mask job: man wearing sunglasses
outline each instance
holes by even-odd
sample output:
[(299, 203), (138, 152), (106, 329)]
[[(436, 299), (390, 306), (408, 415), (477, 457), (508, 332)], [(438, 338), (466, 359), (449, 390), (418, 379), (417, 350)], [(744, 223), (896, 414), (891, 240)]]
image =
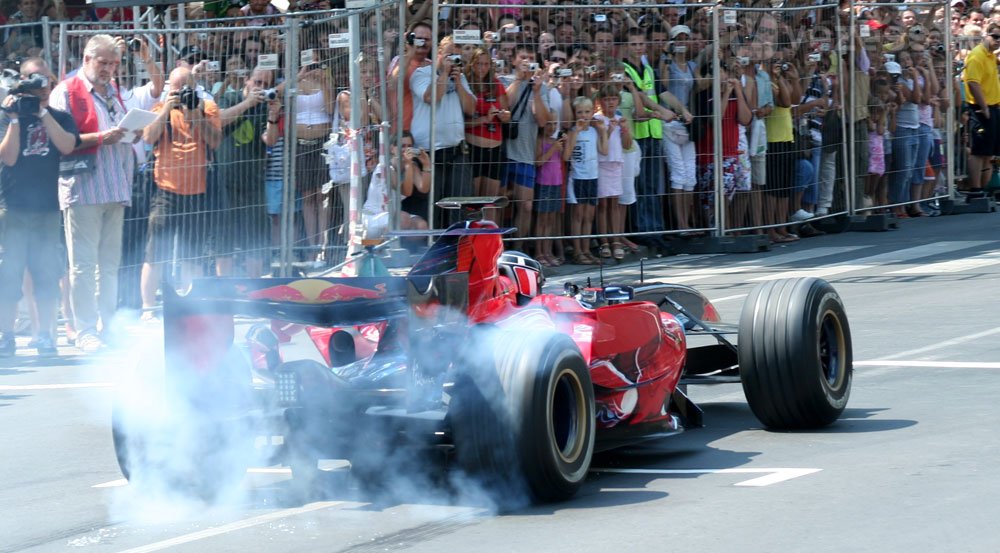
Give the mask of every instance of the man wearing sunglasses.
[(991, 22), (982, 38), (982, 42), (971, 50), (966, 59), (962, 78), (965, 83), (965, 97), (968, 104), (971, 151), (968, 162), (969, 176), (969, 186), (973, 193), (979, 195), (985, 183), (988, 183), (992, 175), (991, 158), (1000, 154), (1000, 79), (997, 68), (997, 51), (1000, 46), (1000, 25)]

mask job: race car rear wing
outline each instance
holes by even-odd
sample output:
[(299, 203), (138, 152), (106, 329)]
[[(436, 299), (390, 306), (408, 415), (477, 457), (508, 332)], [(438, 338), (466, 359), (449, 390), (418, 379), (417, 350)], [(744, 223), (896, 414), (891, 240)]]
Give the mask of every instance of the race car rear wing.
[(424, 341), (428, 335), (442, 333), (460, 333), (467, 329), (468, 291), (468, 275), (464, 273), (447, 274), (406, 277), (291, 278), (271, 279), (212, 278), (196, 280), (188, 293), (179, 295), (166, 285), (164, 295), (164, 345), (168, 366), (191, 368), (200, 372), (213, 370), (232, 349), (235, 336), (235, 316), (247, 316), (308, 326), (345, 327), (387, 320), (403, 320), (411, 341)]

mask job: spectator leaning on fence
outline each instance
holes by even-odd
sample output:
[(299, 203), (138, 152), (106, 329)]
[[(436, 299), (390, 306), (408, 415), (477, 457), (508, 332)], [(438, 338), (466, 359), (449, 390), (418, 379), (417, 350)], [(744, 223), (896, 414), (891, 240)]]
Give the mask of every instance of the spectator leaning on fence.
[(980, 193), (992, 176), (991, 158), (1000, 154), (1000, 82), (997, 69), (997, 51), (1000, 46), (1000, 25), (991, 22), (982, 38), (981, 43), (972, 49), (965, 61), (965, 67), (962, 74), (965, 85), (965, 100), (968, 104), (971, 151), (969, 158), (969, 187), (973, 192)]
[(125, 206), (130, 203), (135, 164), (135, 155), (130, 144), (121, 143), (126, 131), (116, 126), (126, 112), (117, 86), (113, 81), (123, 53), (110, 35), (100, 34), (90, 38), (85, 46), (83, 66), (75, 76), (60, 83), (51, 94), (50, 104), (57, 109), (69, 111), (76, 122), (81, 141), (73, 155), (66, 160), (60, 181), (60, 205), (63, 210), (70, 269), (70, 287), (77, 346), (86, 352), (94, 352), (103, 345), (99, 330), (107, 337), (118, 300), (118, 275), (122, 246), (122, 235)]
[[(149, 309), (156, 306), (156, 292), (161, 283), (162, 264), (170, 259), (176, 233), (180, 247), (177, 257), (182, 260), (182, 286), (199, 272), (193, 259), (201, 253), (209, 223), (207, 219), (218, 214), (206, 214), (206, 189), (209, 152), (216, 149), (221, 142), (222, 134), (218, 107), (213, 101), (201, 97), (194, 91), (195, 81), (190, 69), (176, 68), (170, 74), (166, 100), (152, 109), (159, 115), (144, 131), (144, 139), (152, 145), (156, 159), (154, 177), (157, 187), (150, 210), (147, 248), (141, 283), (143, 307)], [(144, 318), (152, 319), (148, 310)]]
[(60, 292), (59, 281), (64, 271), (65, 261), (60, 235), (61, 225), (58, 197), (58, 180), (61, 155), (72, 153), (79, 139), (74, 120), (68, 113), (48, 107), (49, 94), (54, 77), (45, 62), (39, 58), (29, 58), (21, 63), (21, 78), (34, 78), (45, 84), (25, 93), (23, 97), (38, 99), (40, 110), (30, 114), (19, 108), (20, 100), (15, 94), (3, 99), (0, 123), (0, 250), (0, 358), (15, 354), (14, 327), (25, 268), (30, 272), (38, 313), (38, 334), (32, 342), (40, 355), (56, 353), (54, 338), (50, 331), (54, 324)]

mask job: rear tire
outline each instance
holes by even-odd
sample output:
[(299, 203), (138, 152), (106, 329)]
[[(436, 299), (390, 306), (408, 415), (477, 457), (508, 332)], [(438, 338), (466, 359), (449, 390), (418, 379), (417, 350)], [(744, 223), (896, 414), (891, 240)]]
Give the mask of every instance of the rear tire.
[(481, 370), (467, 372), (457, 383), (449, 408), (458, 463), (467, 472), (479, 478), (504, 508), (519, 507), (527, 497), (540, 502), (558, 501), (570, 498), (579, 490), (588, 473), (593, 453), (595, 434), (594, 394), (587, 365), (575, 344), (568, 336), (555, 333), (500, 333), (493, 342), (494, 348), (487, 362), (470, 358), (470, 366)]
[(750, 293), (743, 306), (739, 327), (739, 365), (743, 388), (750, 408), (762, 423), (773, 429), (802, 429), (823, 427), (832, 423), (843, 413), (849, 398), (853, 372), (851, 335), (847, 317), (840, 297), (828, 282), (816, 278), (771, 280), (758, 286)]

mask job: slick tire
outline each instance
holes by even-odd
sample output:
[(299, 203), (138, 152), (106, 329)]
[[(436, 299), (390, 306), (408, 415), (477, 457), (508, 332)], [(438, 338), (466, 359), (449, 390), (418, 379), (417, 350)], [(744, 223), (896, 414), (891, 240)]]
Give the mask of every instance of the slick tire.
[(768, 281), (758, 286), (747, 297), (740, 317), (738, 337), (738, 358), (743, 389), (751, 410), (764, 425), (773, 429), (806, 429), (823, 427), (836, 421), (847, 405), (852, 382), (852, 345), (849, 324), (841, 298), (829, 283), (816, 277)]
[(594, 395), (588, 368), (575, 343), (567, 336), (553, 332), (513, 333), (502, 332), (492, 340), (493, 347), (486, 361), (470, 361), (471, 371), (457, 381), (450, 412), (458, 463), (467, 473), (479, 478), (500, 502), (502, 508), (515, 508), (526, 499), (538, 502), (549, 502), (569, 499), (578, 491), (587, 476), (593, 454), (595, 435)]

